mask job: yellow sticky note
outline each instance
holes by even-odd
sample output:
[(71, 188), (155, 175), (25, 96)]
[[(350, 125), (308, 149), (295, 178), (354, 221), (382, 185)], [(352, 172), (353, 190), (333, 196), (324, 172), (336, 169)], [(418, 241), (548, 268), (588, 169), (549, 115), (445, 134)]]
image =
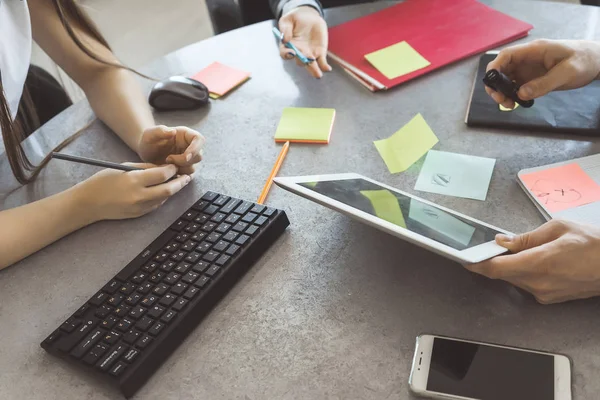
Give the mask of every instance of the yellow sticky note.
[(221, 97), (220, 95), (213, 93), (209, 93), (210, 98), (215, 99), (217, 99)]
[(512, 111), (518, 108), (519, 106), (518, 102), (517, 104), (516, 102), (514, 108), (511, 109), (503, 106), (502, 104), (499, 104), (499, 108), (501, 112), (502, 111), (507, 112)]
[(427, 60), (405, 41), (398, 43), (387, 47), (366, 55), (365, 58), (384, 75), (389, 79), (393, 79), (413, 72), (426, 67), (431, 63)]
[(403, 172), (429, 151), (439, 140), (425, 121), (421, 114), (417, 114), (414, 118), (389, 138), (373, 142), (391, 173)]
[(359, 191), (362, 195), (368, 198), (372, 205), (376, 216), (394, 224), (406, 228), (406, 223), (404, 217), (400, 208), (398, 199), (396, 197), (391, 191), (385, 189), (383, 190)]
[(280, 121), (275, 134), (275, 142), (285, 142), (320, 143), (325, 144), (329, 143), (331, 133), (335, 117), (335, 110), (323, 108), (302, 108), (287, 107), (283, 111)]

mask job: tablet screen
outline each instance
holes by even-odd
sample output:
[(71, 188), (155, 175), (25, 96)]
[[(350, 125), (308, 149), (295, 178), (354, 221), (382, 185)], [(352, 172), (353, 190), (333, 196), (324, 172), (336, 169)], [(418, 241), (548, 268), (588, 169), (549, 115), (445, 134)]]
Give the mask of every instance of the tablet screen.
[(496, 234), (500, 232), (477, 223), (465, 219), (435, 207), (363, 179), (342, 180), (298, 183), (300, 185), (335, 200), (416, 233), (451, 247), (457, 250), (464, 250), (494, 240)]

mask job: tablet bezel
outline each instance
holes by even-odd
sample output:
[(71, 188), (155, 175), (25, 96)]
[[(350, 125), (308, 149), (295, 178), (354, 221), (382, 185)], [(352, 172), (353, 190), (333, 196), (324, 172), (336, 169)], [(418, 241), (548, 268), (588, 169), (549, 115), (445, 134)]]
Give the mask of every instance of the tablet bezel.
[(300, 185), (300, 183), (357, 179), (363, 179), (387, 189), (409, 197), (459, 217), (506, 234), (511, 234), (504, 230), (418, 197), (356, 173), (284, 177), (273, 178), (276, 184), (287, 190), (358, 220), (378, 229), (408, 241), (416, 245), (430, 250), (460, 263), (467, 264), (477, 263), (489, 259), (507, 252), (507, 249), (500, 246), (493, 241), (488, 242), (463, 250), (459, 250), (389, 222)]

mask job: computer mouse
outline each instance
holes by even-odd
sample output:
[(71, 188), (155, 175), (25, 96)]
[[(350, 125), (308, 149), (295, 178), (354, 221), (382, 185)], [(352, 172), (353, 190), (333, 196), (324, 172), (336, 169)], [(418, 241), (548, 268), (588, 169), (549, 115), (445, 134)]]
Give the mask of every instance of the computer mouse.
[(158, 111), (183, 110), (190, 110), (202, 107), (209, 103), (209, 92), (206, 86), (200, 82), (186, 77), (174, 76), (159, 82), (155, 84), (150, 93), (149, 98), (149, 104)]

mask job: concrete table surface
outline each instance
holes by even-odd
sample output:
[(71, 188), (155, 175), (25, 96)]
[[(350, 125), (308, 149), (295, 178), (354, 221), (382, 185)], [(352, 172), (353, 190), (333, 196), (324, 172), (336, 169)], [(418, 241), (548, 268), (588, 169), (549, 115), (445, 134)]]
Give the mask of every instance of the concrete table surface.
[[(428, 332), (567, 353), (572, 358), (575, 399), (594, 399), (600, 391), (600, 317), (600, 298), (544, 307), (506, 283), (478, 277), (454, 263), (275, 187), (267, 203), (287, 211), (292, 226), (178, 349), (135, 397), (146, 399), (410, 399), (408, 380), (416, 335)], [(250, 71), (253, 79), (203, 111), (157, 114), (158, 123), (190, 125), (206, 135), (205, 159), (194, 182), (155, 213), (135, 220), (103, 222), (80, 230), (0, 273), (0, 399), (119, 399), (118, 391), (44, 352), (38, 344), (147, 245), (206, 190), (218, 191), (255, 201), (280, 149), (272, 140), (282, 109), (287, 106), (332, 107), (338, 111), (330, 145), (292, 145), (280, 175), (357, 172), (412, 193), (421, 162), (405, 173), (390, 175), (371, 141), (389, 136), (420, 111), (441, 141), (435, 149), (498, 158), (487, 202), (418, 193), (427, 199), (511, 231), (522, 232), (540, 225), (544, 221), (514, 180), (518, 170), (596, 153), (600, 150), (597, 140), (581, 137), (467, 128), (463, 121), (478, 58), (473, 57), (386, 92), (371, 94), (346, 75), (338, 66), (321, 80), (314, 80), (303, 70), (280, 59), (269, 21), (232, 32), (189, 46), (154, 62), (144, 71), (160, 78), (176, 74), (191, 74), (215, 60)], [(553, 3), (488, 0), (489, 5), (535, 25), (530, 38), (599, 38), (595, 8)], [(12, 179), (5, 155), (0, 156), (0, 193), (3, 210), (62, 191), (94, 173), (97, 169), (54, 160), (35, 183), (19, 188)], [(78, 103), (36, 132), (26, 143), (30, 152), (38, 157), (93, 118), (87, 102)], [(120, 162), (136, 159), (134, 154), (97, 120), (67, 150), (72, 153)], [(330, 10), (327, 17), (331, 26), (392, 4), (387, 2)]]

